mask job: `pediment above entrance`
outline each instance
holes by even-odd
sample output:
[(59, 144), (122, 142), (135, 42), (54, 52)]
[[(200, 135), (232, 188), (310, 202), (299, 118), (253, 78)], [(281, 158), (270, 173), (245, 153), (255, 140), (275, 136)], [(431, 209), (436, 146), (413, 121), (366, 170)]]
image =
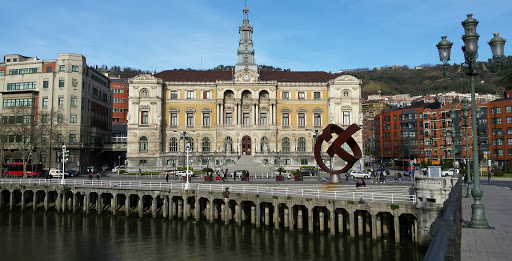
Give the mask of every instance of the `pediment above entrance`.
[(246, 67), (246, 68), (235, 73), (234, 77), (234, 81), (237, 83), (255, 83), (259, 82), (259, 75), (257, 72)]

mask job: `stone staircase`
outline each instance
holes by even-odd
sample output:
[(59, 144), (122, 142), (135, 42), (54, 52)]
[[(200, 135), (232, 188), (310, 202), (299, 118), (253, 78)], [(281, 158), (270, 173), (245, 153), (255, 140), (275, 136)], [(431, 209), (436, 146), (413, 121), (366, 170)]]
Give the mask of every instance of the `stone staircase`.
[(248, 170), (251, 176), (255, 174), (259, 175), (261, 174), (274, 173), (275, 171), (274, 169), (268, 166), (262, 164), (255, 161), (253, 157), (249, 155), (242, 155), (239, 160), (234, 163), (236, 164), (230, 165), (227, 167), (230, 173), (236, 170)]

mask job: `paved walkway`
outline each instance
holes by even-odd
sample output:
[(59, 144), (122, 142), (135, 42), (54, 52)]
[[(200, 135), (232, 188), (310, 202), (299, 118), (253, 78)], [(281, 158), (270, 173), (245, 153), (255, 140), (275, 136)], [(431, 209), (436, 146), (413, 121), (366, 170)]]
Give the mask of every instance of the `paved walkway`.
[[(461, 260), (476, 260), (481, 261), (490, 260), (494, 261), (501, 260), (512, 260), (512, 190), (506, 187), (482, 184), (488, 181), (485, 179), (481, 179), (481, 187), (484, 192), (482, 201), (485, 207), (486, 218), (491, 229), (473, 229), (463, 225), (468, 224), (471, 219), (471, 204), (475, 201), (471, 198), (463, 198), (463, 224), (461, 242)], [(465, 195), (466, 187), (464, 186), (463, 195)]]

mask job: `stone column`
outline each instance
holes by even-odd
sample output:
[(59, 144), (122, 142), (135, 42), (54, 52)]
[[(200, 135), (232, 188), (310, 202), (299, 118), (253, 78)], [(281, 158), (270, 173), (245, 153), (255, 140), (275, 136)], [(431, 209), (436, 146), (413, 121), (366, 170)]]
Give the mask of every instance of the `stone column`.
[(139, 217), (143, 217), (143, 195), (139, 195), (138, 209), (138, 213)]
[(336, 225), (335, 220), (335, 211), (336, 210), (332, 209), (328, 212), (330, 212), (329, 226), (331, 235), (335, 235), (336, 233), (336, 228), (335, 230)]
[(350, 221), (349, 227), (350, 233), (350, 237), (355, 237), (355, 212), (349, 212), (349, 223)]
[(154, 218), (156, 218), (157, 212), (157, 197), (152, 197), (151, 211), (153, 219)]
[[(58, 213), (59, 212), (61, 211), (61, 205), (60, 207), (61, 203), (62, 195), (61, 193), (58, 193), (58, 196), (55, 203), (55, 207)], [(13, 194), (12, 192), (11, 194)]]
[(372, 215), (371, 216), (372, 227), (371, 229), (372, 235), (372, 239), (377, 239), (377, 214), (375, 213)]
[(418, 242), (418, 226), (417, 228), (418, 224), (417, 219), (414, 219), (413, 224), (413, 242)]
[(297, 218), (297, 228), (298, 230), (302, 230), (303, 228), (303, 212), (301, 208), (298, 209)]
[(212, 221), (211, 216), (211, 206), (209, 201), (207, 201), (206, 204), (206, 208), (205, 212), (206, 220), (211, 222)]
[(168, 203), (168, 197), (165, 196), (163, 202), (163, 208), (162, 210), (163, 218), (167, 218), (169, 214)]
[(288, 223), (289, 227), (289, 230), (292, 231), (294, 230), (294, 213), (293, 206), (289, 206), (288, 211), (289, 209), (289, 225)]
[(191, 218), (191, 206), (190, 202), (187, 197), (186, 201), (185, 199), (185, 204), (186, 210), (185, 208), (184, 215), (186, 216), (187, 220)]
[(25, 190), (21, 190), (21, 208), (22, 212), (24, 210), (25, 202), (25, 195), (24, 197)]
[(198, 221), (201, 219), (200, 216), (201, 205), (200, 204), (200, 199), (198, 198), (196, 198), (195, 203), (194, 214), (194, 218), (197, 222)]
[(280, 220), (279, 213), (280, 215), (279, 206), (277, 203), (274, 207), (274, 227), (277, 231), (279, 228), (279, 222)]
[[(36, 190), (33, 194), (33, 211), (35, 212), (37, 208), (37, 192)], [(0, 197), (0, 201), (1, 203), (1, 199)]]
[(113, 216), (115, 216), (117, 213), (117, 199), (118, 195), (117, 194), (113, 194), (113, 196), (111, 200), (111, 211)]
[(169, 215), (169, 219), (173, 219), (177, 214), (177, 203), (170, 195), (169, 200), (170, 204)]
[(130, 212), (130, 195), (126, 195), (125, 200), (125, 216), (129, 216)]
[(229, 199), (225, 199), (225, 204), (226, 208), (225, 209), (226, 213), (225, 216), (226, 214), (225, 223), (226, 225), (229, 224), (232, 218), (232, 210), (229, 203)]
[(103, 209), (103, 202), (102, 197), (100, 193), (98, 193), (97, 202), (97, 206), (96, 204), (97, 210), (97, 214), (101, 214)]
[(177, 212), (178, 218), (183, 218), (183, 203), (182, 199), (178, 199), (178, 205)]
[(14, 198), (13, 191), (10, 191), (9, 203), (9, 207), (11, 211), (13, 210), (14, 200)]
[(395, 238), (395, 242), (400, 242), (400, 229), (399, 218), (398, 213), (394, 213), (394, 230)]
[(77, 194), (80, 192), (75, 192), (77, 193), (73, 193), (73, 197), (72, 201), (73, 199), (72, 206), (72, 212), (75, 213), (76, 213), (78, 206), (78, 201)]
[(376, 221), (375, 222), (376, 237), (381, 237), (382, 235), (382, 222), (381, 215), (377, 214), (375, 216)]
[(89, 194), (86, 193), (84, 196), (84, 201), (83, 205), (84, 211), (87, 215), (88, 214), (90, 213), (89, 198)]
[(360, 211), (358, 211), (357, 214), (358, 230), (358, 234), (360, 237), (363, 233), (364, 218)]
[(319, 212), (319, 228), (320, 232), (323, 232), (324, 231), (325, 221), (324, 216), (324, 212), (325, 211), (321, 210)]
[(258, 203), (256, 203), (256, 218), (255, 223), (256, 221), (256, 227), (260, 227), (261, 225), (261, 205)]
[(284, 210), (284, 228), (288, 228), (289, 226), (289, 209), (287, 208), (285, 209)]
[(247, 215), (246, 211), (243, 207), (243, 203), (241, 201), (239, 205), (239, 206), (241, 217), (241, 223), (246, 221), (247, 219)]
[(242, 213), (240, 204), (239, 202), (236, 202), (235, 209), (235, 222), (239, 225), (241, 225), (241, 217)]
[(313, 233), (314, 229), (313, 216), (314, 212), (313, 214), (313, 208), (308, 208), (308, 231), (311, 233)]
[(270, 222), (270, 218), (269, 207), (267, 206), (265, 206), (264, 211), (264, 218), (265, 222), (264, 220), (265, 223), (264, 223), (266, 227), (268, 227)]
[(226, 206), (225, 204), (221, 204), (220, 207), (221, 211), (220, 216), (221, 214), (221, 218), (220, 221), (225, 221), (226, 219)]
[(251, 206), (251, 224), (255, 225), (256, 223), (256, 208), (255, 206)]
[(340, 233), (344, 233), (344, 218), (342, 213), (340, 211), (337, 216), (338, 218), (337, 217), (338, 225), (338, 232)]

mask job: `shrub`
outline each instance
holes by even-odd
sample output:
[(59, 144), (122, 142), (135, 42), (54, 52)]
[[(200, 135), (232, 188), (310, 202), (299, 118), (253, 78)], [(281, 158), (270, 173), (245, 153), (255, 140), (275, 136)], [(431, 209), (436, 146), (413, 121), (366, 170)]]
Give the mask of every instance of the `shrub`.
[(285, 172), (285, 169), (281, 167), (280, 167), (275, 171), (279, 172), (279, 175), (281, 175), (281, 173)]
[(492, 170), (491, 172), (493, 176), (504, 176), (504, 172), (498, 169), (492, 169)]
[(120, 175), (125, 174), (125, 170), (120, 170), (119, 173)]
[(392, 203), (390, 207), (392, 210), (399, 209), (399, 205), (393, 204)]
[(352, 205), (356, 204), (355, 203), (354, 201), (347, 201), (347, 204)]

